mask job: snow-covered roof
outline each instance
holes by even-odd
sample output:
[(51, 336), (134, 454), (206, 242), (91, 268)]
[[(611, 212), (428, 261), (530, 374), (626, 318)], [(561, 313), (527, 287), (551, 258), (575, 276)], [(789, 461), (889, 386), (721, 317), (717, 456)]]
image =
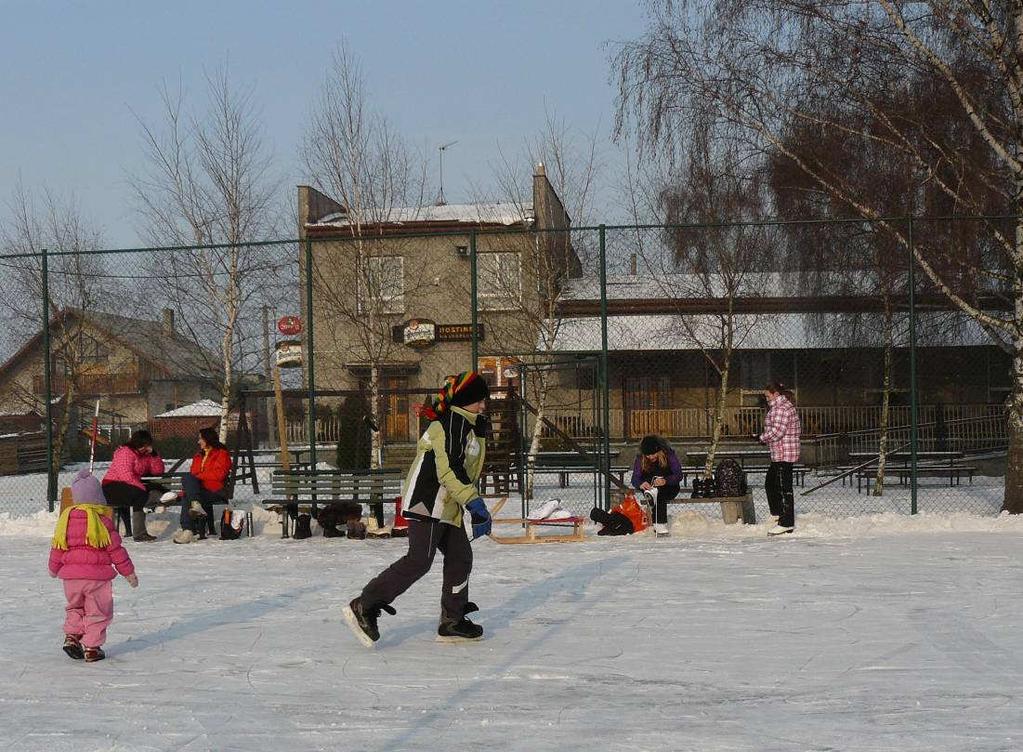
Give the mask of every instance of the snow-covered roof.
[[(882, 318), (880, 314), (859, 314), (855, 319), (847, 314), (820, 314), (786, 313), (782, 314), (741, 314), (733, 317), (735, 348), (741, 350), (835, 349), (880, 346)], [(720, 348), (722, 317), (711, 315), (675, 316), (671, 315), (647, 315), (643, 316), (609, 316), (608, 321), (608, 349), (615, 352), (713, 349)], [(957, 347), (991, 345), (990, 337), (971, 319), (962, 314), (922, 313), (918, 315), (918, 347)], [(563, 318), (558, 325), (552, 350), (556, 352), (593, 352), (601, 349), (600, 317)], [(908, 317), (904, 314), (895, 316), (895, 342), (898, 347), (908, 347)], [(539, 349), (546, 350), (541, 343)]]
[(196, 417), (222, 417), (222, 409), (221, 404), (209, 399), (204, 399), (160, 414), (154, 417), (161, 418)]
[[(532, 203), (524, 204), (507, 202), (505, 203), (447, 204), (437, 206), (405, 207), (394, 208), (383, 217), (365, 222), (369, 224), (399, 224), (423, 222), (453, 222), (477, 224), (496, 224), (509, 225), (532, 222), (534, 218)], [(340, 212), (327, 215), (308, 226), (336, 226), (347, 227), (351, 224), (348, 213)]]
[[(750, 272), (729, 280), (719, 274), (657, 273), (653, 275), (608, 275), (606, 281), (608, 299), (612, 300), (662, 298), (667, 296), (686, 297), (724, 298), (732, 294), (742, 297), (799, 297), (807, 293), (801, 291), (801, 275), (796, 272)], [(869, 294), (876, 288), (871, 281), (869, 272), (864, 272), (856, 279), (847, 272), (818, 272), (814, 281), (832, 294)], [(599, 279), (595, 274), (569, 280), (561, 294), (563, 300), (597, 300), (600, 296)], [(824, 279), (829, 273), (835, 276), (831, 281)]]

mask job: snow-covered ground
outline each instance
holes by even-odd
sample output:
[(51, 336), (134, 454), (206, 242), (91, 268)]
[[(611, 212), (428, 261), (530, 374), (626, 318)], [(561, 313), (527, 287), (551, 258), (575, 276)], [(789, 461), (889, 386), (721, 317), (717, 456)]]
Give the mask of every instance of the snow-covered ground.
[(883, 514), (851, 518), (801, 513), (796, 536), (768, 540), (765, 526), (728, 525), (690, 510), (675, 515), (672, 537), (591, 538), (577, 545), (505, 546), (478, 540), (471, 594), (488, 635), (481, 644), (451, 645), (435, 643), (441, 566), (396, 602), (398, 616), (381, 618), (382, 640), (372, 652), (356, 642), (340, 619), (340, 608), (368, 578), (403, 552), (405, 541), (280, 540), (272, 519), (259, 515), (256, 538), (178, 546), (169, 543), (173, 513), (152, 516), (160, 542), (129, 545), (142, 583), (136, 591), (116, 582), (116, 619), (109, 632), (108, 661), (88, 665), (68, 660), (60, 649), (64, 597), (45, 569), (52, 515), (0, 519), (0, 629), (0, 750), (35, 751), (268, 750), (488, 750), (1017, 750), (1023, 748), (1023, 644), (1020, 640), (1023, 520), (1001, 516)]

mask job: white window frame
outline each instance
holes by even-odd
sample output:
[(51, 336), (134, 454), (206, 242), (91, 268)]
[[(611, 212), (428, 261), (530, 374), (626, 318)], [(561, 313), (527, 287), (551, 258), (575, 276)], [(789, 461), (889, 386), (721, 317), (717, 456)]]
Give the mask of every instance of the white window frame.
[(383, 290), (379, 290), (380, 313), (390, 314), (395, 313), (403, 313), (405, 309), (404, 294), (404, 257), (399, 255), (391, 256), (371, 256), (365, 259), (364, 274), (360, 275), (360, 286), (359, 305), (360, 313), (366, 313), (369, 308), (367, 302), (374, 297), (374, 291), (365, 289), (374, 282), (380, 287), (384, 282), (382, 272), (388, 264), (397, 264), (397, 275), (395, 291), (388, 294)]
[[(522, 298), (522, 270), (520, 253), (514, 252), (488, 252), (477, 255), (478, 289), (477, 294), (479, 307), (484, 310), (512, 310), (519, 304)], [(487, 282), (494, 280), (501, 282), (501, 274), (509, 274), (503, 281), (509, 284), (495, 284), (493, 289), (488, 288)], [(514, 281), (511, 280), (511, 272), (501, 268), (514, 261)], [(492, 265), (497, 268), (487, 268)]]

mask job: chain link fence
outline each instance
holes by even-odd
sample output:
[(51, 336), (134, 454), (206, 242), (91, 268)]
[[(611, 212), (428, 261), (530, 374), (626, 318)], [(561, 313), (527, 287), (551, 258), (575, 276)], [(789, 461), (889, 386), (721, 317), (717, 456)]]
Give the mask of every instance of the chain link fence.
[(989, 319), (1012, 321), (1008, 276), (995, 260), (1003, 221), (978, 218), (567, 228), (567, 219), (538, 206), (532, 217), (512, 219), (479, 209), (476, 218), (389, 223), (361, 229), (332, 217), (303, 217), (303, 239), (233, 245), (98, 251), (57, 250), (0, 257), (10, 281), (5, 296), (12, 315), (0, 378), (0, 511), (22, 516), (51, 508), (73, 473), (92, 460), (102, 474), (114, 448), (138, 428), (151, 431), (169, 464), (191, 457), (199, 427), (220, 427), (242, 468), (240, 498), (257, 499), (279, 465), (282, 440), (307, 467), (409, 467), (423, 425), (417, 409), (449, 374), (477, 366), (492, 385), (494, 430), (484, 483), (487, 493), (511, 496), (523, 514), (553, 498), (578, 515), (610, 504), (630, 482), (640, 440), (653, 434), (672, 444), (683, 466), (685, 486), (727, 457), (741, 462), (753, 486), (760, 516), (767, 513), (762, 486), (770, 457), (754, 435), (763, 430), (765, 385), (779, 382), (790, 392), (802, 424), (801, 458), (796, 468), (797, 511), (849, 515), (880, 511), (998, 513), (1005, 493), (1009, 398), (1014, 388), (1009, 343)]

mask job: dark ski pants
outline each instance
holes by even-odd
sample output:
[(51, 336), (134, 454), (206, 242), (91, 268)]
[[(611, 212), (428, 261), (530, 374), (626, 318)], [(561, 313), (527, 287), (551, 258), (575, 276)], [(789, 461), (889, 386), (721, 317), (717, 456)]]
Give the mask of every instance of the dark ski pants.
[(667, 511), (667, 503), (677, 497), (680, 491), (680, 486), (674, 485), (665, 485), (657, 489), (658, 493), (654, 511), (654, 518), (653, 522), (656, 524), (666, 524), (668, 520)]
[(436, 551), (440, 550), (444, 557), (443, 570), (443, 592), (441, 600), (441, 621), (458, 621), (463, 617), (468, 599), (468, 583), (473, 561), (472, 549), (464, 527), (437, 521), (410, 520), (408, 537), (409, 543), (408, 552), (366, 585), (361, 594), (362, 602), (368, 605), (389, 604), (427, 573), (432, 566)]
[(141, 535), (146, 533), (145, 513), (144, 506), (149, 503), (149, 496), (153, 491), (164, 492), (166, 488), (156, 483), (146, 483), (144, 490), (128, 483), (117, 481), (102, 484), (103, 492), (108, 504), (114, 507), (116, 515), (124, 525), (126, 536)]
[(205, 523), (210, 534), (216, 534), (213, 505), (226, 503), (225, 499), (219, 494), (208, 490), (202, 487), (200, 479), (191, 473), (186, 473), (181, 479), (183, 495), (179, 522), (182, 529), (192, 530), (194, 524), (189, 512), (190, 501), (199, 501), (206, 515)]
[(794, 527), (793, 462), (771, 462), (766, 475), (765, 488), (771, 514), (778, 516), (778, 525), (786, 527)]

